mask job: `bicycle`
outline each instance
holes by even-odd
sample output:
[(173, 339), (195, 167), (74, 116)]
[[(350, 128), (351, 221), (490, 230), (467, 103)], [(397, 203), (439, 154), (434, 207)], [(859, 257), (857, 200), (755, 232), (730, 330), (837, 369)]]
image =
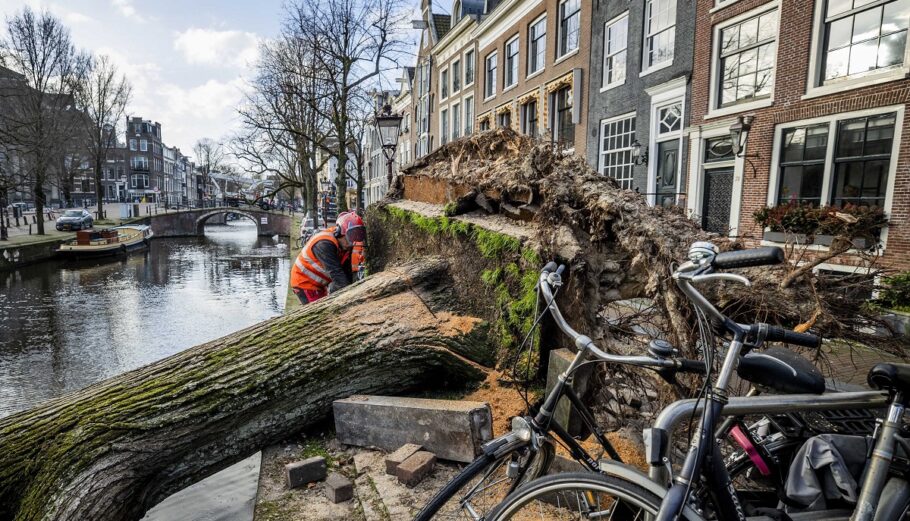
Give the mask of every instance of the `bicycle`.
[[(733, 373), (750, 350), (768, 341), (785, 342), (810, 347), (819, 347), (821, 338), (809, 333), (797, 333), (764, 324), (739, 324), (722, 314), (695, 288), (695, 284), (713, 281), (732, 281), (748, 285), (750, 281), (741, 275), (718, 273), (714, 270), (768, 265), (782, 262), (783, 255), (779, 248), (763, 248), (719, 254), (711, 243), (696, 243), (690, 248), (689, 260), (674, 272), (673, 277), (687, 298), (695, 304), (705, 346), (711, 345), (705, 332), (712, 322), (720, 324), (732, 338), (712, 388), (710, 372), (704, 389), (697, 429), (681, 470), (668, 490), (665, 484), (629, 469), (606, 468), (600, 473), (573, 473), (549, 476), (524, 484), (513, 492), (485, 518), (490, 521), (513, 519), (654, 519), (658, 521), (715, 519), (746, 520), (747, 515), (715, 439), (720, 417), (737, 401), (738, 413), (752, 401), (753, 410), (760, 411), (775, 397), (749, 397), (729, 399), (727, 395)], [(879, 424), (873, 437), (876, 441), (854, 512), (835, 511), (811, 513), (811, 519), (903, 520), (910, 510), (910, 487), (900, 472), (889, 472), (896, 447), (910, 453), (908, 437), (902, 429), (901, 420), (910, 395), (910, 364), (879, 364), (869, 372), (870, 386), (887, 392), (887, 399), (865, 400), (870, 405), (888, 404), (888, 415)], [(666, 458), (659, 458), (668, 440), (664, 439), (651, 440), (648, 458), (653, 467), (663, 464), (667, 473), (672, 471)], [(575, 338), (578, 345), (592, 340), (575, 332), (554, 314), (560, 328)], [(816, 401), (850, 402), (840, 395), (821, 395)], [(775, 401), (794, 408), (792, 397)], [(705, 348), (708, 363), (714, 352)], [(786, 516), (783, 512), (772, 510), (775, 515)], [(805, 409), (825, 407), (812, 404)], [(661, 438), (660, 430), (650, 433)], [(880, 504), (884, 492), (888, 499)], [(680, 409), (676, 404), (667, 409)], [(698, 410), (697, 402), (691, 411)]]
[[(675, 375), (680, 372), (702, 374), (706, 371), (705, 362), (678, 358), (676, 350), (666, 341), (653, 340), (648, 347), (649, 356), (626, 356), (609, 354), (598, 349), (589, 338), (574, 331), (564, 319), (555, 302), (555, 295), (562, 283), (561, 276), (564, 268), (550, 262), (541, 272), (537, 286), (545, 301), (545, 313), (549, 312), (561, 329), (572, 337), (578, 349), (575, 359), (533, 417), (517, 417), (512, 419), (512, 431), (481, 446), (481, 455), (434, 496), (415, 517), (415, 521), (434, 519), (482, 519), (489, 510), (519, 486), (543, 475), (549, 468), (555, 452), (552, 440), (557, 439), (567, 448), (571, 456), (589, 471), (604, 473), (616, 472), (625, 476), (626, 468), (611, 466), (607, 468), (580, 445), (551, 415), (556, 403), (565, 395), (579, 415), (583, 425), (593, 436), (602, 450), (613, 462), (623, 462), (596, 422), (592, 414), (571, 387), (571, 376), (590, 354), (598, 362), (610, 362), (654, 369), (668, 382), (675, 383)], [(758, 447), (768, 462), (786, 459), (777, 454), (795, 447), (794, 443), (774, 443), (768, 451), (752, 436), (741, 420), (728, 422), (717, 434), (722, 438), (739, 428), (737, 440), (743, 450)], [(819, 374), (813, 374), (806, 385), (814, 390), (820, 385), (824, 388), (824, 378)], [(730, 461), (738, 473), (744, 473), (751, 468), (744, 461)]]

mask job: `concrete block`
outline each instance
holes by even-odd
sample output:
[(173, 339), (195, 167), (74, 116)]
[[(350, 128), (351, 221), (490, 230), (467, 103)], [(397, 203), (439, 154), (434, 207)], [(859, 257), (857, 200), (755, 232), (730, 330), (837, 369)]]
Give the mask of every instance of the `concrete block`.
[(473, 461), (480, 452), (481, 445), (492, 438), (492, 422), (491, 411), (487, 403), (477, 402), (377, 396), (356, 395), (345, 399), (335, 401), (333, 405), (337, 438), (344, 444), (379, 448), (389, 452), (409, 443), (417, 444), (434, 453), (441, 459), (467, 463)]
[[(590, 435), (590, 431), (585, 427), (580, 414), (571, 404), (567, 397), (562, 397), (558, 403), (553, 418), (568, 431), (570, 435), (584, 439)], [(550, 392), (558, 381), (558, 376), (566, 370), (576, 354), (565, 348), (550, 351), (549, 362), (547, 373), (546, 393)], [(582, 367), (573, 374), (570, 383), (576, 394), (581, 398), (587, 392), (593, 370), (593, 364)]]
[(413, 487), (420, 483), (433, 469), (436, 461), (436, 457), (433, 453), (425, 451), (418, 451), (399, 464), (396, 470), (396, 474), (399, 482), (409, 487)]
[(341, 474), (333, 473), (328, 475), (325, 482), (325, 490), (327, 498), (333, 503), (337, 504), (349, 500), (353, 498), (353, 483)]
[(326, 460), (322, 457), (317, 456), (285, 465), (288, 487), (292, 489), (312, 482), (321, 480), (326, 478), (327, 470)]
[(392, 475), (396, 475), (396, 470), (399, 464), (406, 459), (423, 448), (419, 445), (410, 443), (404, 445), (388, 456), (385, 460), (386, 473)]

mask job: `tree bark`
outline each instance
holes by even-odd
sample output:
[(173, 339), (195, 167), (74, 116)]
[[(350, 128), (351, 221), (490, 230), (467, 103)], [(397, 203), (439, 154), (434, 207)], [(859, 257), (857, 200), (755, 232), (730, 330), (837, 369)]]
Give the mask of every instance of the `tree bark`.
[(45, 403), (33, 409), (0, 420), (0, 519), (33, 520), (134, 520), (170, 494), (328, 416), (333, 400), (359, 393), (396, 393), (431, 381), (436, 387), (444, 378), (456, 382), (483, 377), (483, 368), (466, 358), (486, 347), (486, 327), (479, 319), (447, 313), (453, 290), (444, 260), (425, 259), (379, 273), (339, 293), (283, 317), (276, 318)]

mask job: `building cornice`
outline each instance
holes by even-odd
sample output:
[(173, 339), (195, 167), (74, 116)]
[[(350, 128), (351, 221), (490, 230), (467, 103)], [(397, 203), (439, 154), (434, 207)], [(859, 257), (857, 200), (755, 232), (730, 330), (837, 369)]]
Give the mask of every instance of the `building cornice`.
[(507, 31), (514, 28), (519, 20), (541, 4), (544, 0), (506, 0), (495, 8), (476, 28), (473, 35), (478, 41), (478, 48), (483, 49)]

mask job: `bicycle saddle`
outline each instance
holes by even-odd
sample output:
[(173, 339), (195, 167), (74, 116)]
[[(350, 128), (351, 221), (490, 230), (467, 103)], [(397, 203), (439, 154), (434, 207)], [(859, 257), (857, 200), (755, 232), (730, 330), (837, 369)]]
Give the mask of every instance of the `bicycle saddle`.
[(870, 386), (876, 389), (884, 389), (906, 393), (910, 392), (910, 364), (882, 363), (877, 363), (870, 371), (868, 375), (867, 380)]
[(755, 352), (745, 355), (740, 361), (737, 372), (740, 377), (755, 384), (769, 388), (782, 393), (791, 394), (822, 394), (825, 390), (825, 379), (815, 366), (803, 357), (785, 348), (779, 347), (772, 347), (761, 352)]

